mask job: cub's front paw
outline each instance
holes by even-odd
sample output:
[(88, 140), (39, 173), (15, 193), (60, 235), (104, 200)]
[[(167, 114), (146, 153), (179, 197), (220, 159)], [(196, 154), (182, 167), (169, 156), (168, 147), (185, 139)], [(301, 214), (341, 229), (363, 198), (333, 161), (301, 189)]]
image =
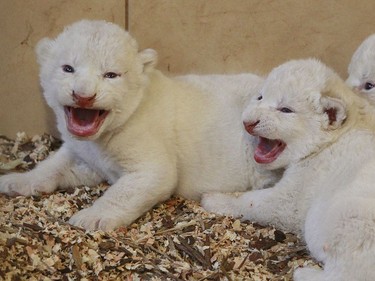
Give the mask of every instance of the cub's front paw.
[(207, 193), (202, 196), (201, 205), (208, 211), (223, 215), (238, 217), (242, 216), (241, 208), (238, 204), (240, 194), (236, 194), (214, 193)]
[(90, 207), (82, 210), (81, 210), (72, 216), (69, 221), (70, 224), (81, 227), (87, 230), (100, 230), (107, 231), (112, 230), (122, 225), (123, 223), (120, 216), (116, 215), (116, 213), (112, 211), (110, 206), (107, 208), (100, 208), (94, 205)]
[(47, 193), (52, 192), (54, 188), (48, 180), (40, 181), (37, 176), (31, 175), (28, 172), (23, 174), (11, 174), (0, 177), (0, 193), (6, 194), (10, 196), (19, 196), (17, 195), (27, 196), (36, 195), (40, 193)]
[(294, 273), (293, 278), (294, 281), (322, 281), (324, 280), (323, 275), (323, 270), (316, 268), (307, 267), (305, 268), (297, 268)]

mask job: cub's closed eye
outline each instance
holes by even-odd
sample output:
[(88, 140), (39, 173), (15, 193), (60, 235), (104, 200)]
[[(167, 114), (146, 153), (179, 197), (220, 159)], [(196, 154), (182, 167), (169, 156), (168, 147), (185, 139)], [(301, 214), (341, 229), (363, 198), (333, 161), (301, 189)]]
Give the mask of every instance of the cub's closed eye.
[(122, 75), (112, 72), (108, 72), (106, 73), (105, 73), (103, 77), (105, 78), (109, 78), (112, 79), (120, 76)]
[(63, 65), (62, 68), (63, 71), (69, 73), (74, 73), (75, 71), (75, 70), (72, 66), (68, 65)]
[(375, 87), (375, 84), (370, 82), (366, 82), (364, 86), (365, 91), (366, 90), (370, 90)]
[(278, 110), (284, 113), (293, 113), (294, 111), (286, 107), (283, 107)]

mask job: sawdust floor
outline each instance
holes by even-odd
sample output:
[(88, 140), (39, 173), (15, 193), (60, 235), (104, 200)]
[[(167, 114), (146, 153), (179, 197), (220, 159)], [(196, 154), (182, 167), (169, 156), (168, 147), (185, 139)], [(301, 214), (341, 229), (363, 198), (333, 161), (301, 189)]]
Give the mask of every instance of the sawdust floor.
[[(309, 256), (305, 246), (295, 235), (267, 227), (209, 213), (202, 209), (197, 202), (176, 198), (172, 198), (148, 212), (128, 227), (122, 227), (112, 232), (92, 231), (88, 232), (68, 224), (67, 220), (77, 211), (91, 205), (109, 186), (104, 183), (94, 187), (81, 186), (51, 194), (28, 198), (22, 197), (10, 198), (0, 194), (0, 280), (238, 280), (292, 280), (292, 272), (297, 266), (311, 265), (318, 266)], [(4, 174), (15, 171), (22, 172), (32, 168), (60, 146), (61, 142), (48, 135), (35, 136), (31, 138), (20, 132), (14, 140), (0, 135), (0, 173)]]

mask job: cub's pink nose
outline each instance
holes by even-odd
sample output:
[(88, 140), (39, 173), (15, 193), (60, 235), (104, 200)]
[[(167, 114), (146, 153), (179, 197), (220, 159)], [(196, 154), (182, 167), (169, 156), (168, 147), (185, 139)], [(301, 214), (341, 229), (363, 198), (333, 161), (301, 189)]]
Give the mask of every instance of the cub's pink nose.
[(254, 129), (260, 121), (259, 120), (255, 122), (248, 122), (244, 121), (243, 123), (246, 131), (250, 134), (254, 134), (253, 129), (254, 131)]
[(93, 95), (88, 97), (84, 97), (73, 91), (72, 98), (73, 96), (73, 100), (79, 107), (86, 108), (92, 107), (95, 101), (96, 95), (96, 94)]

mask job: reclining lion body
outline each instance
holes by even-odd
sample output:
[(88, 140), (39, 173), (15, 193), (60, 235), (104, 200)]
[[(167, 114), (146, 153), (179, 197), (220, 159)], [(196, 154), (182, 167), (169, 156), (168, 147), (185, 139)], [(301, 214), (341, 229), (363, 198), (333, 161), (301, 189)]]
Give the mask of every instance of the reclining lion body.
[(58, 128), (64, 141), (62, 148), (29, 173), (7, 175), (0, 178), (0, 192), (12, 195), (30, 195), (43, 192), (49, 193), (59, 188), (82, 185), (95, 185), (106, 180), (112, 185), (91, 207), (81, 210), (70, 219), (70, 223), (88, 229), (110, 230), (121, 225), (129, 224), (158, 203), (176, 194), (192, 199), (200, 199), (201, 193), (216, 191), (241, 191), (266, 185), (273, 178), (258, 172), (257, 164), (252, 161), (251, 141), (243, 129), (241, 117), (245, 101), (255, 93), (263, 79), (253, 74), (198, 76), (194, 75), (170, 79), (154, 68), (156, 64), (156, 52), (149, 49), (139, 52), (136, 41), (126, 32), (116, 25), (101, 21), (88, 21), (84, 20), (67, 27), (56, 39), (42, 39), (37, 47), (38, 60), (41, 66), (40, 77), (46, 101), (56, 114)]
[[(305, 268), (296, 270), (294, 280), (365, 281), (375, 280), (375, 116), (375, 112), (367, 101), (354, 94), (335, 73), (314, 59), (289, 62), (273, 70), (267, 79), (261, 92), (263, 96), (258, 103), (251, 104), (244, 114), (244, 120), (250, 133), (256, 136), (278, 140), (280, 148), (286, 146), (276, 159), (265, 165), (270, 168), (286, 168), (280, 181), (270, 188), (233, 195), (225, 194), (206, 194), (202, 202), (204, 207), (212, 211), (237, 216), (264, 224), (270, 224), (287, 231), (303, 235), (313, 256), (324, 263), (324, 270)], [(258, 146), (259, 159), (268, 159), (264, 148)]]

